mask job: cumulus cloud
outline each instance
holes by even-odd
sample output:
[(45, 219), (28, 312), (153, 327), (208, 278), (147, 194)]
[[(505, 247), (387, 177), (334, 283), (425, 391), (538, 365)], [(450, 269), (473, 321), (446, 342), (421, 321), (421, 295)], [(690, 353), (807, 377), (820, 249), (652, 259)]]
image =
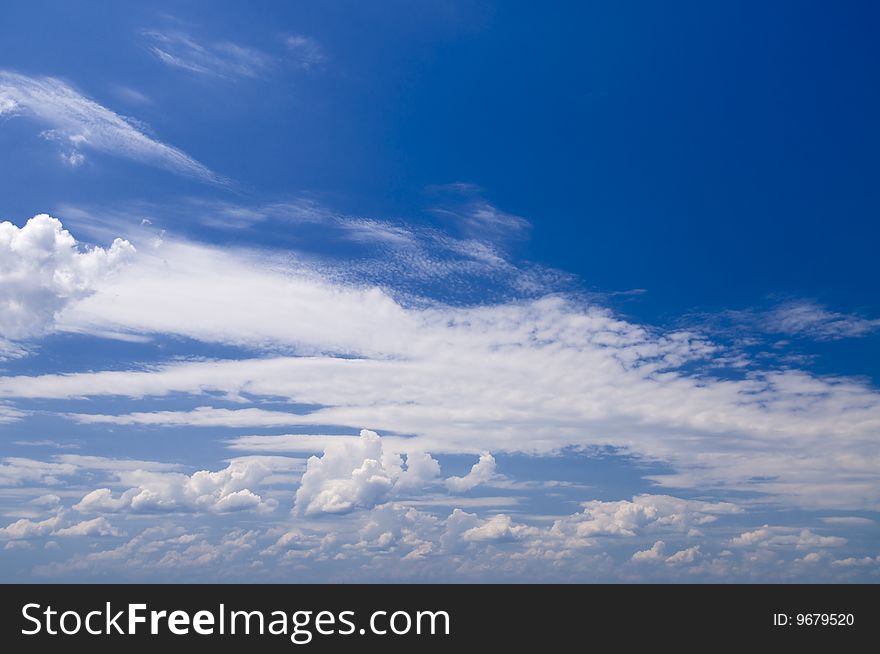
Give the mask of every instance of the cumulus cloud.
[(216, 184), (226, 184), (225, 180), (182, 151), (150, 137), (133, 121), (117, 114), (98, 103), (82, 95), (62, 80), (46, 77), (31, 77), (7, 71), (0, 71), (0, 114), (28, 116), (50, 127), (43, 136), (62, 143), (65, 149), (64, 155), (69, 165), (80, 165), (83, 160), (82, 150), (90, 149), (127, 158)]
[(6, 339), (12, 340), (26, 338), (44, 333), (53, 327), (56, 314), (67, 305), (92, 293), (100, 282), (132, 258), (136, 249), (127, 241), (117, 238), (109, 248), (94, 247), (89, 249), (82, 248), (57, 219), (42, 214), (32, 218), (21, 228), (9, 222), (0, 222), (0, 331)]
[(664, 552), (665, 548), (665, 542), (661, 540), (657, 540), (649, 549), (635, 552), (630, 559), (635, 562), (658, 561), (666, 560)]
[(489, 452), (485, 452), (480, 455), (479, 460), (465, 476), (447, 478), (445, 482), (448, 488), (454, 492), (464, 492), (472, 489), (481, 484), (489, 482), (496, 475), (496, 463), (494, 458)]
[(357, 441), (348, 440), (337, 443), (329, 443), (321, 457), (310, 456), (295, 499), (295, 511), (305, 515), (325, 513), (345, 513), (357, 507), (368, 508), (384, 502), (393, 495), (404, 490), (420, 488), (432, 482), (440, 473), (439, 463), (425, 453), (411, 453), (406, 456), (406, 468), (400, 455), (384, 451), (381, 437), (375, 432), (363, 429)]
[(584, 511), (555, 522), (554, 529), (560, 532), (587, 538), (599, 535), (607, 535), (632, 537), (646, 530), (668, 529), (680, 532), (687, 532), (694, 527), (709, 524), (717, 520), (719, 516), (741, 513), (743, 509), (731, 503), (723, 502), (714, 503), (682, 499), (666, 495), (654, 495), (642, 494), (634, 497), (630, 500), (610, 501), (595, 500), (584, 503)]
[(800, 550), (821, 547), (838, 547), (847, 544), (847, 538), (835, 536), (824, 536), (807, 529), (800, 529), (789, 527), (780, 527), (765, 525), (755, 530), (744, 532), (731, 539), (729, 544), (733, 547), (794, 547)]
[(4, 527), (0, 528), (0, 539), (26, 539), (46, 536), (52, 533), (61, 524), (64, 515), (60, 513), (43, 520), (37, 521), (25, 518), (20, 519)]
[(80, 522), (64, 528), (58, 529), (52, 532), (53, 536), (67, 537), (82, 536), (99, 536), (104, 537), (111, 536), (118, 537), (124, 535), (124, 533), (112, 526), (110, 522), (102, 515), (93, 519)]
[(666, 559), (666, 564), (676, 565), (685, 564), (694, 562), (700, 553), (700, 545), (696, 545), (676, 552), (667, 558)]
[(514, 525), (511, 517), (505, 514), (498, 514), (486, 520), (481, 524), (464, 531), (461, 536), (464, 541), (485, 542), (511, 540), (516, 537), (517, 533), (522, 531), (526, 527)]
[(265, 499), (251, 490), (272, 474), (274, 468), (258, 459), (232, 460), (225, 469), (213, 472), (204, 470), (189, 474), (140, 470), (122, 470), (114, 473), (121, 485), (131, 487), (115, 496), (110, 488), (98, 488), (86, 494), (73, 508), (84, 513), (107, 513), (128, 511), (145, 513), (205, 511), (216, 513), (225, 513), (243, 510), (271, 511), (278, 505), (274, 499)]

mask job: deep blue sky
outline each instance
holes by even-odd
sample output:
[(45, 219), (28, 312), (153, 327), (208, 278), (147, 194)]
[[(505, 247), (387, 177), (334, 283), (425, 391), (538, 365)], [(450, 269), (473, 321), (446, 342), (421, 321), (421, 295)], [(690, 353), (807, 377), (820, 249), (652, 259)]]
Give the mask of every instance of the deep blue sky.
[[(504, 509), (531, 525), (547, 525), (584, 504), (674, 488), (677, 497), (744, 503), (761, 498), (743, 514), (725, 505), (664, 509), (698, 518), (664, 537), (681, 552), (703, 535), (695, 526), (721, 519), (703, 546), (731, 579), (763, 578), (744, 553), (739, 568), (723, 568), (738, 533), (775, 524), (757, 552), (785, 550), (793, 579), (823, 579), (824, 572), (802, 572), (794, 557), (816, 552), (828, 573), (866, 580), (880, 562), (832, 564), (827, 548), (844, 546), (814, 535), (847, 534), (847, 558), (875, 556), (877, 507), (866, 466), (877, 451), (869, 427), (875, 423), (880, 379), (880, 297), (876, 245), (880, 236), (880, 6), (870, 2), (7, 2), (0, 8), (0, 217), (21, 227), (35, 213), (55, 215), (82, 243), (106, 246), (119, 233), (137, 244), (144, 281), (187, 266), (188, 256), (206, 263), (163, 289), (131, 276), (106, 293), (103, 277), (80, 296), (58, 300), (23, 337), (23, 351), (4, 360), (7, 335), (0, 332), (0, 423), (5, 457), (42, 457), (56, 465), (63, 453), (180, 464), (185, 472), (221, 469), (231, 456), (278, 451), (246, 448), (234, 439), (296, 432), (462, 438), (437, 455), (445, 475), (466, 475), (478, 452), (495, 448), (501, 476), (464, 498), (482, 520)], [(116, 370), (139, 382), (143, 367), (215, 359), (258, 369), (264, 357), (317, 353), (424, 364), (439, 384), (409, 377), (410, 369), (388, 367), (387, 394), (365, 409), (342, 392), (363, 381), (344, 367), (337, 385), (314, 380), (327, 401), (301, 400), (285, 368), (261, 394), (235, 387), (111, 393), (97, 384), (87, 398), (3, 385), (10, 376)], [(340, 300), (340, 323), (360, 315), (363, 331), (335, 329), (336, 306), (316, 291), (304, 313), (324, 325), (326, 342), (300, 327), (300, 309), (285, 315), (287, 295), (265, 296), (267, 279), (252, 259), (299, 280), (279, 261), (302, 263), (330, 292), (377, 284), (410, 303), (372, 335), (375, 325)], [(104, 107), (228, 181), (223, 184), (169, 171), (168, 158), (146, 164), (125, 142), (101, 151), (93, 132), (82, 146), (67, 142)], [(170, 521), (185, 526), (189, 510), (222, 537), (239, 525), (266, 527), (259, 550), (288, 528), (296, 475), (286, 469), (264, 482), (277, 507), (233, 516), (180, 497)], [(154, 412), (217, 410), (289, 411), (295, 417), (319, 406), (352, 408), (350, 422), (262, 423), (236, 414), (228, 425), (155, 422)], [(74, 515), (74, 503), (102, 483), (112, 485), (115, 498), (134, 483), (104, 462), (79, 463), (56, 515)], [(209, 300), (204, 315), (152, 323), (123, 302), (125, 293)], [(53, 88), (52, 77), (101, 106), (72, 127), (63, 121), (76, 101), (57, 98), (56, 116), (40, 116), (28, 88)], [(0, 512), (26, 520), (40, 514), (19, 497), (48, 492), (19, 470), (8, 494), (0, 492)], [(670, 329), (692, 330), (716, 348), (702, 351), (701, 340), (653, 374), (654, 356), (669, 346)], [(0, 577), (25, 578), (53, 554), (14, 545), (14, 565), (0, 561)], [(214, 256), (219, 251), (252, 287), (227, 306)], [(54, 324), (61, 308), (98, 296), (92, 321)], [(847, 446), (823, 458), (785, 430)], [(740, 471), (726, 453), (742, 454), (745, 468), (782, 456), (778, 470)], [(449, 304), (474, 309), (477, 337), (457, 322)], [(510, 370), (480, 361), (515, 342)], [(613, 540), (610, 551), (627, 567), (636, 548)], [(543, 295), (568, 298), (530, 314), (527, 302)], [(166, 47), (192, 69), (166, 64), (151, 48)], [(682, 484), (657, 490), (655, 476), (682, 472)], [(428, 306), (449, 321), (422, 320), (412, 307)], [(498, 212), (499, 226), (473, 219), (479, 210)], [(667, 442), (687, 445), (693, 460), (664, 449)], [(823, 460), (801, 478), (802, 454)], [(314, 208), (319, 220), (291, 219), (288, 213)], [(260, 331), (273, 321), (288, 324), (291, 332)], [(382, 335), (400, 327), (401, 342), (388, 345)], [(381, 344), (374, 352), (358, 340), (365, 332)], [(271, 278), (294, 298), (303, 289), (284, 286), (287, 277)], [(437, 343), (425, 348), (419, 338), (438, 329)], [(782, 378), (757, 390), (742, 381)], [(366, 297), (384, 317), (384, 296)], [(444, 355), (467, 362), (450, 372)], [(479, 391), (457, 399), (456, 391), (474, 384)], [(539, 565), (519, 578), (544, 579)], [(582, 317), (594, 304), (614, 311)], [(18, 103), (4, 114), (4, 91)], [(70, 414), (107, 414), (94, 422)], [(648, 523), (642, 549), (655, 541)], [(84, 154), (73, 166), (59, 155)]]
[[(262, 3), (250, 9), (244, 22), (235, 3), (174, 3), (165, 9), (206, 38), (229, 38), (258, 48), (290, 29), (312, 35), (332, 55), (325, 75), (292, 74), (284, 85), (246, 79), (235, 95), (186, 75), (168, 76), (145, 53), (136, 30), (167, 25), (160, 6), (38, 3), (7, 4), (0, 27), (0, 55), (8, 69), (69, 79), (90, 96), (149, 123), (159, 135), (261, 196), (316, 192), (340, 209), (372, 215), (409, 216), (426, 204), (424, 186), (461, 180), (481, 185), (494, 203), (534, 222), (532, 237), (521, 255), (575, 273), (595, 290), (649, 289), (633, 311), (642, 315), (751, 304), (769, 293), (804, 295), (847, 308), (877, 309), (877, 267), (872, 257), (877, 238), (880, 89), (877, 84), (878, 10), (874, 3), (562, 3), (549, 8), (528, 3)], [(21, 217), (52, 198), (103, 197), (129, 198), (173, 185), (168, 175), (107, 183), (106, 175), (46, 175), (38, 160), (4, 159), (0, 182), (6, 217)], [(133, 107), (114, 97), (113, 84), (135, 86), (155, 102)], [(48, 14), (37, 37), (23, 26)], [(14, 135), (2, 132), (3, 147), (14, 147)], [(181, 193), (205, 193), (182, 185)]]

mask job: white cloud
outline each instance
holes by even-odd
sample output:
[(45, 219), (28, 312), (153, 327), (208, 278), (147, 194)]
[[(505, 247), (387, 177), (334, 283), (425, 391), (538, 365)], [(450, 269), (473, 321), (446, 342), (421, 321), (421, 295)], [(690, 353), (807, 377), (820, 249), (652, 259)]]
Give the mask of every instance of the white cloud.
[(149, 50), (158, 60), (167, 65), (201, 75), (231, 78), (258, 78), (264, 76), (275, 64), (275, 58), (265, 52), (228, 41), (209, 42), (199, 41), (189, 34), (182, 31), (168, 31), (146, 30), (142, 33), (151, 43)]
[(67, 463), (49, 463), (21, 457), (6, 457), (0, 464), (0, 486), (17, 486), (27, 483), (38, 484), (46, 486), (56, 485), (60, 483), (59, 477), (69, 476), (77, 473), (77, 466)]
[(99, 536), (104, 537), (111, 536), (118, 537), (124, 535), (121, 531), (112, 526), (104, 516), (100, 516), (90, 520), (86, 520), (64, 528), (58, 529), (52, 532), (53, 536), (67, 537), (84, 536)]
[(850, 557), (832, 561), (831, 565), (839, 568), (866, 567), (880, 565), (880, 556), (874, 557), (865, 556), (860, 558)]
[(880, 319), (868, 319), (853, 315), (832, 311), (817, 303), (806, 301), (791, 301), (782, 304), (763, 316), (763, 325), (766, 330), (772, 332), (812, 338), (819, 340), (836, 340), (844, 338), (864, 336), (880, 328)]
[[(0, 424), (8, 423), (17, 421), (25, 416), (25, 412), (12, 408), (0, 402)], [(15, 357), (20, 356), (24, 353), (11, 348), (7, 350), (4, 349), (4, 341), (0, 337), (0, 361), (7, 357)]]
[(843, 546), (848, 542), (846, 538), (835, 536), (824, 536), (815, 533), (808, 529), (799, 529), (791, 527), (780, 527), (765, 525), (758, 529), (742, 533), (730, 540), (729, 545), (733, 547), (793, 547), (799, 550), (821, 547), (836, 547)]
[(700, 545), (696, 545), (679, 551), (670, 556), (666, 559), (666, 563), (674, 565), (692, 563), (700, 554)]
[(742, 509), (734, 504), (723, 502), (715, 503), (682, 499), (666, 495), (653, 495), (643, 494), (635, 496), (632, 500), (608, 501), (595, 500), (584, 503), (584, 511), (554, 522), (554, 530), (562, 533), (573, 534), (580, 538), (586, 538), (602, 535), (633, 537), (645, 530), (666, 530), (686, 532), (695, 526), (707, 525), (717, 520), (718, 516), (741, 513)]
[(665, 548), (665, 542), (661, 540), (657, 540), (650, 549), (635, 552), (630, 559), (635, 562), (658, 561), (666, 560), (664, 552)]
[(260, 458), (247, 458), (240, 460), (232, 460), (226, 468), (215, 472), (204, 470), (188, 475), (180, 473), (150, 471), (141, 469), (129, 470), (118, 470), (114, 473), (120, 484), (129, 488), (117, 496), (108, 488), (98, 488), (85, 495), (73, 508), (81, 512), (119, 512), (126, 511), (146, 513), (204, 511), (216, 513), (225, 513), (242, 510), (271, 511), (277, 506), (276, 500), (263, 498), (252, 490), (273, 473), (273, 468)]
[[(815, 376), (795, 369), (752, 372), (739, 379), (721, 379), (699, 372), (698, 364), (720, 347), (685, 332), (664, 332), (619, 319), (607, 310), (560, 296), (468, 307), (404, 303), (380, 288), (338, 282), (299, 263), (252, 251), (231, 251), (167, 239), (160, 247), (141, 251), (133, 263), (58, 314), (57, 329), (89, 333), (161, 334), (255, 348), (269, 355), (248, 360), (168, 362), (141, 369), (58, 375), (0, 377), (0, 396), (5, 399), (122, 396), (218, 395), (242, 402), (241, 411), (210, 407), (192, 411), (139, 411), (125, 415), (75, 416), (79, 421), (108, 421), (126, 424), (241, 426), (300, 425), (309, 429), (358, 429), (363, 425), (408, 437), (389, 437), (389, 450), (441, 453), (519, 452), (548, 455), (567, 447), (607, 446), (649, 462), (662, 462), (675, 472), (649, 476), (665, 488), (759, 492), (801, 507), (856, 510), (880, 508), (876, 430), (880, 422), (880, 397), (870, 385), (858, 380)], [(300, 407), (289, 413), (245, 406), (261, 396), (282, 399)], [(242, 438), (235, 447), (270, 448), (283, 442), (266, 435)], [(315, 445), (303, 436), (303, 449)], [(299, 446), (295, 436), (284, 447)], [(299, 356), (275, 356), (280, 350)]]
[(25, 539), (46, 536), (53, 532), (60, 525), (64, 515), (59, 513), (49, 518), (39, 521), (24, 518), (16, 521), (4, 527), (0, 528), (0, 539)]
[(516, 527), (509, 516), (504, 514), (498, 514), (493, 516), (480, 525), (466, 530), (462, 535), (462, 539), (466, 541), (482, 542), (512, 540), (515, 536), (516, 532)]
[(429, 190), (444, 197), (445, 203), (432, 209), (432, 214), (450, 222), (466, 235), (484, 240), (494, 240), (512, 237), (520, 237), (526, 234), (532, 225), (525, 218), (502, 211), (481, 197), (482, 189), (474, 185), (465, 183), (455, 183), (451, 184), (430, 186)]
[(851, 526), (869, 526), (875, 524), (874, 520), (867, 518), (855, 516), (839, 516), (837, 517), (827, 517), (821, 518), (821, 521), (827, 524)]
[(31, 504), (38, 505), (36, 506), (54, 507), (60, 504), (61, 500), (60, 496), (53, 494), (45, 494), (31, 500)]
[(308, 516), (323, 513), (344, 513), (357, 508), (369, 508), (385, 501), (394, 494), (405, 490), (418, 489), (432, 482), (440, 474), (439, 464), (426, 453), (411, 453), (407, 455), (405, 470), (400, 455), (384, 450), (382, 440), (375, 432), (363, 429), (357, 441), (329, 442), (322, 457), (310, 456), (295, 499), (295, 511)]
[(98, 284), (132, 258), (135, 249), (128, 241), (116, 239), (108, 249), (97, 247), (83, 249), (57, 219), (42, 214), (30, 219), (21, 229), (10, 222), (0, 222), (0, 332), (3, 338), (13, 340), (38, 335), (52, 328), (55, 314), (65, 306), (94, 292)]
[(48, 77), (37, 78), (0, 70), (0, 114), (11, 114), (28, 116), (51, 127), (45, 136), (65, 144), (67, 163), (75, 165), (82, 162), (82, 149), (91, 149), (131, 159), (216, 184), (227, 184), (225, 180), (182, 151), (148, 136), (131, 120), (119, 115), (79, 93), (63, 81)]
[(454, 492), (464, 492), (472, 489), (481, 484), (487, 483), (495, 477), (496, 472), (496, 463), (494, 458), (488, 451), (481, 454), (478, 462), (472, 466), (471, 470), (464, 477), (450, 477), (445, 480), (447, 487)]

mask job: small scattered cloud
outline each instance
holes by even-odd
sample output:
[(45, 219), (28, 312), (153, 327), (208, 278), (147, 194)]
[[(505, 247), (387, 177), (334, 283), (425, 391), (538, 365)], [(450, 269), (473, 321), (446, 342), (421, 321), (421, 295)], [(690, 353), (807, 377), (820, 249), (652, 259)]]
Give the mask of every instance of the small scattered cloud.
[(464, 492), (491, 481), (496, 475), (496, 462), (493, 456), (487, 452), (482, 453), (478, 462), (472, 466), (471, 470), (464, 476), (456, 476), (447, 478), (445, 482), (447, 487), (454, 492)]
[(798, 550), (829, 547), (838, 547), (847, 544), (847, 538), (835, 536), (824, 536), (807, 529), (802, 529), (765, 525), (757, 529), (742, 533), (730, 540), (730, 547), (789, 547), (793, 546)]
[(666, 558), (665, 563), (673, 565), (679, 565), (693, 563), (700, 554), (700, 545), (697, 545), (678, 551)]
[(665, 556), (664, 552), (665, 548), (665, 542), (661, 540), (657, 540), (650, 549), (635, 552), (630, 559), (635, 562), (660, 561), (665, 560)]
[(52, 534), (54, 536), (66, 537), (87, 536), (98, 536), (105, 537), (109, 536), (118, 537), (123, 536), (125, 533), (112, 526), (108, 520), (102, 515), (93, 519), (80, 522), (67, 527), (55, 530)]

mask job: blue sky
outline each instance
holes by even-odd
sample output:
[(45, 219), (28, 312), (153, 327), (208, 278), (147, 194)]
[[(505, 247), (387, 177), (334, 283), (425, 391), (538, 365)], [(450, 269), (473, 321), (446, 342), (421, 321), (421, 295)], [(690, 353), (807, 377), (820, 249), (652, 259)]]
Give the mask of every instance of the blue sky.
[(877, 294), (878, 51), (873, 4), (772, 3), (560, 4), (433, 2), (429, 3), (152, 3), (117, 8), (100, 3), (28, 3), (4, 8), (0, 28), (0, 352), (0, 576), (1, 580), (528, 581), (874, 581), (878, 574), (880, 307)]

